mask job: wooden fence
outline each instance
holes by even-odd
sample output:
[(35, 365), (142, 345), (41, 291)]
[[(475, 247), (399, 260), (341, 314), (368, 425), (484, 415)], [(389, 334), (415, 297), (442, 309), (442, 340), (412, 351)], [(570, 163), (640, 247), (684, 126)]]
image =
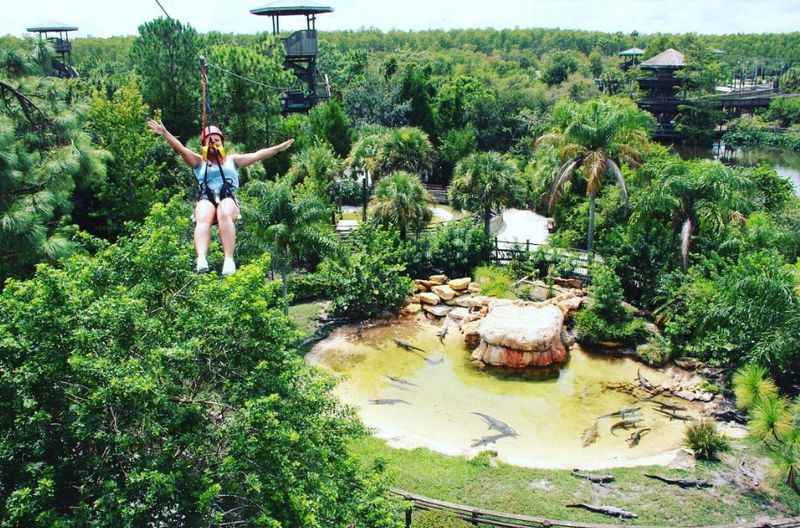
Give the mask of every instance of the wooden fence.
[[(432, 510), (450, 513), (471, 524), (507, 528), (527, 528), (550, 527), (577, 528), (613, 528), (630, 527), (630, 524), (606, 524), (588, 523), (549, 519), (541, 517), (506, 513), (443, 501), (411, 493), (400, 489), (392, 488), (392, 493), (410, 502), (405, 512), (405, 528), (411, 528), (414, 510)], [(800, 517), (794, 517), (735, 524), (709, 526), (704, 528), (800, 528)], [(637, 526), (637, 528), (668, 528), (665, 526)]]
[(524, 242), (516, 241), (501, 240), (495, 237), (493, 242), (492, 257), (492, 262), (501, 265), (506, 265), (513, 260), (524, 261), (538, 252), (545, 261), (557, 264), (561, 263), (567, 265), (573, 275), (580, 278), (586, 278), (589, 274), (590, 260), (597, 262), (603, 262), (602, 257), (595, 253), (591, 258), (588, 252), (580, 250), (557, 248), (546, 244), (532, 243), (528, 240)]

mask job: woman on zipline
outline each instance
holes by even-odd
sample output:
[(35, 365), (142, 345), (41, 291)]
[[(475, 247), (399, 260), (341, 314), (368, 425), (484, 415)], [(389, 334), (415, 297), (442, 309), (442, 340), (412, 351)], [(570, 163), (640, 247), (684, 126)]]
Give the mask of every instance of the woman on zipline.
[(147, 124), (151, 131), (164, 137), (167, 142), (194, 171), (198, 184), (198, 195), (195, 207), (195, 222), (194, 239), (197, 256), (196, 269), (199, 273), (207, 272), (209, 268), (206, 257), (210, 238), (212, 224), (217, 222), (224, 255), (222, 275), (230, 275), (235, 272), (236, 266), (233, 258), (235, 245), (236, 231), (234, 222), (241, 216), (235, 193), (239, 186), (239, 169), (269, 158), (289, 148), (295, 140), (291, 139), (277, 145), (246, 154), (236, 154), (226, 155), (224, 149), (224, 137), (220, 129), (214, 126), (208, 126), (202, 130), (200, 139), (204, 155), (200, 155), (187, 148), (158, 121), (149, 120)]

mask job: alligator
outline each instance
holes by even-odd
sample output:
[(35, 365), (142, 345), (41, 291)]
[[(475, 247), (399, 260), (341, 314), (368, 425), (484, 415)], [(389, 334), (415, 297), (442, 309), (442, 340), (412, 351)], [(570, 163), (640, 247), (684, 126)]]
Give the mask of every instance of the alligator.
[(676, 485), (682, 488), (701, 488), (710, 487), (713, 485), (706, 480), (698, 479), (674, 479), (657, 475), (645, 473), (645, 476), (649, 478), (658, 480), (671, 485)]
[(595, 513), (599, 513), (610, 516), (617, 517), (623, 519), (631, 519), (639, 517), (635, 514), (617, 507), (601, 505), (591, 505), (583, 503), (577, 503), (575, 504), (567, 504), (566, 506), (570, 508), (581, 508)]
[(639, 444), (642, 436), (646, 433), (650, 432), (652, 428), (642, 428), (631, 433), (627, 440), (628, 446), (631, 448)]
[(403, 385), (415, 387), (420, 386), (416, 384), (405, 379), (389, 375), (386, 376), (390, 381)]
[(612, 425), (610, 429), (611, 434), (615, 436), (615, 431), (620, 428), (625, 429), (629, 429), (633, 428), (638, 427), (642, 420), (637, 418), (627, 418), (629, 419), (624, 419)]
[(663, 410), (673, 411), (676, 412), (683, 411), (687, 411), (687, 409), (683, 407), (676, 406), (668, 403), (657, 400), (652, 400), (652, 402), (659, 406)]
[(374, 405), (390, 405), (403, 404), (410, 405), (410, 403), (404, 400), (400, 399), (372, 399), (367, 402)]
[(572, 476), (588, 480), (593, 483), (602, 484), (613, 482), (616, 478), (612, 475), (607, 474), (605, 475), (594, 475), (580, 472), (578, 469), (574, 469), (570, 472)]
[(670, 421), (674, 420), (687, 421), (691, 421), (695, 419), (691, 416), (678, 414), (677, 412), (672, 412), (668, 410), (660, 408), (657, 408), (653, 410), (658, 413), (670, 418)]
[(503, 438), (516, 436), (514, 435), (500, 433), (500, 434), (484, 436), (474, 440), (471, 444), (471, 447), (480, 447), (488, 445), (494, 443), (498, 440)]
[(584, 448), (595, 442), (599, 436), (598, 431), (598, 424), (596, 420), (593, 425), (585, 430), (582, 434), (582, 442)]
[(613, 417), (619, 417), (624, 419), (629, 418), (636, 414), (638, 414), (642, 407), (630, 407), (628, 408), (623, 408), (609, 414), (604, 415), (599, 417), (598, 419), (608, 418)]
[(518, 433), (508, 424), (500, 420), (485, 414), (477, 412), (470, 413), (476, 415), (480, 417), (486, 422), (489, 427), (489, 431), (493, 430), (497, 431), (503, 435), (513, 437), (517, 437)]
[(410, 352), (418, 352), (423, 354), (427, 354), (428, 352), (422, 349), (402, 340), (398, 339), (394, 339), (394, 342), (400, 347)]

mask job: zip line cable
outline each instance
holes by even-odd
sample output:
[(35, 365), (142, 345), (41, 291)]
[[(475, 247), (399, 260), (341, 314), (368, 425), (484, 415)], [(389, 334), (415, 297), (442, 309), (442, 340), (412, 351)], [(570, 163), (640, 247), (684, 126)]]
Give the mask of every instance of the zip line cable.
[[(215, 64), (206, 61), (206, 65), (221, 71), (239, 79), (271, 90), (280, 91), (286, 91), (290, 89), (289, 87), (280, 87), (261, 82), (236, 73)], [(155, 1), (165, 16), (174, 22), (180, 22), (169, 15), (159, 0), (155, 0)], [(195, 53), (195, 56), (201, 60), (206, 60), (199, 53)]]

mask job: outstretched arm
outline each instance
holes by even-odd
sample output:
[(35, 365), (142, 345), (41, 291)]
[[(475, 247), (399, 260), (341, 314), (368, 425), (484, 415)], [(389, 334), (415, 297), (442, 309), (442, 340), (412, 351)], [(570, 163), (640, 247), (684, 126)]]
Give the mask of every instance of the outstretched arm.
[(201, 164), (202, 160), (201, 156), (186, 147), (175, 137), (170, 133), (162, 123), (151, 119), (147, 123), (147, 125), (152, 132), (162, 136), (172, 148), (176, 152), (181, 155), (186, 164), (193, 168)]
[(282, 143), (250, 153), (235, 155), (234, 157), (234, 161), (237, 167), (242, 168), (246, 167), (254, 163), (271, 157), (289, 148), (293, 143), (295, 139), (290, 139)]

